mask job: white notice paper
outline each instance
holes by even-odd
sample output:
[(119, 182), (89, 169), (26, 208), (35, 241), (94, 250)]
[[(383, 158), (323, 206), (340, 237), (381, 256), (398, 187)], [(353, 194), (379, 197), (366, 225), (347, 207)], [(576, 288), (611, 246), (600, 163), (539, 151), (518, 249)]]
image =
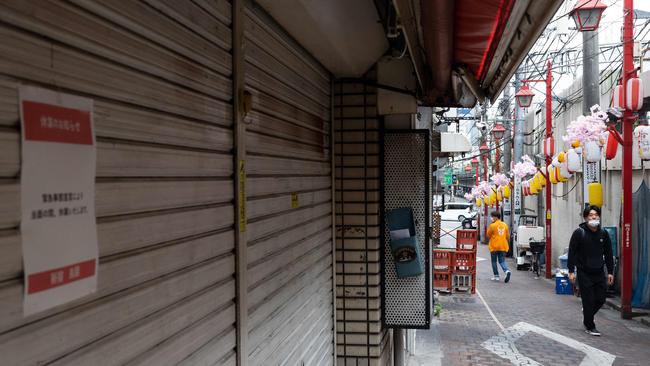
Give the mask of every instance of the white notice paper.
[(22, 131), (21, 198), (21, 232), (24, 268), (24, 316), (30, 315), (93, 293), (97, 287), (98, 249), (95, 208), (96, 147), (93, 120), (93, 100), (29, 86), (22, 86), (19, 90)]

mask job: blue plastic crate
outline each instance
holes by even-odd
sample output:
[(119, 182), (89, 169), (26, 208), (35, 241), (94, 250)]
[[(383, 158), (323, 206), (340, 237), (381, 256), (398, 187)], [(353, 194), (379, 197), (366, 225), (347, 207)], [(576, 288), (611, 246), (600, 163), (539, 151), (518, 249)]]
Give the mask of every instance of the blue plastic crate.
[(568, 277), (567, 277), (560, 275), (556, 276), (556, 294), (563, 295), (572, 295), (573, 293), (573, 287)]

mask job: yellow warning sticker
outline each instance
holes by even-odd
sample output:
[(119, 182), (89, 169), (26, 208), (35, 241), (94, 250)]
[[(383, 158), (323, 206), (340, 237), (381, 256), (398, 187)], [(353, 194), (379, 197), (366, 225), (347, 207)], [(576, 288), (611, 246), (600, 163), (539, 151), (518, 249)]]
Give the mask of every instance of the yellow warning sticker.
[(239, 160), (239, 167), (238, 171), (239, 177), (239, 226), (240, 232), (246, 232), (246, 220), (247, 222), (246, 213), (246, 179), (245, 164), (245, 160)]
[(293, 192), (292, 194), (291, 192), (291, 208), (293, 208), (294, 209), (299, 208), (299, 201), (298, 194), (297, 192)]

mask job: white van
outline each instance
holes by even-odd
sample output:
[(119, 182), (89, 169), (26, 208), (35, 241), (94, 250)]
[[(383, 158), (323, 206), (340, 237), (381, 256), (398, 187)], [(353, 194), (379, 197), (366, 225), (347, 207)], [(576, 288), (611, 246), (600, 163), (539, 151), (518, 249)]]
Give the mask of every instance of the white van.
[(456, 221), (463, 222), (467, 218), (473, 218), (477, 215), (477, 211), (472, 211), (472, 203), (462, 202), (455, 203), (452, 202), (444, 204), (444, 210), (439, 212), (442, 220), (445, 221)]

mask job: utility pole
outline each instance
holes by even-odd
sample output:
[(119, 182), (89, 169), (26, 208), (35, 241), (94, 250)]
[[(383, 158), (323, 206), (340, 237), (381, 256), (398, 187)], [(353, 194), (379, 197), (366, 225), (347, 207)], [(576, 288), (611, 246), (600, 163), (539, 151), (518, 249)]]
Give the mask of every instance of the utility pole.
[[(505, 88), (501, 108), (501, 114), (504, 119), (503, 125), (505, 129), (504, 158), (504, 165), (503, 170), (504, 174), (509, 175), (511, 169), (512, 153), (512, 141), (511, 118), (512, 116), (510, 106), (511, 102), (510, 83), (508, 83)], [(509, 198), (503, 197), (503, 221), (507, 224), (509, 228), (512, 228), (512, 212), (511, 199)]]
[[(552, 185), (547, 179), (547, 185), (545, 191), (545, 207), (546, 205), (545, 218), (546, 248), (545, 249), (546, 255), (545, 270), (546, 278), (551, 278), (552, 248), (552, 219), (551, 215), (552, 209)], [(546, 83), (545, 120), (545, 142), (553, 139), (552, 120), (552, 80), (551, 61), (547, 60)], [(545, 166), (551, 165), (552, 156), (548, 155), (545, 158)], [(553, 154), (549, 150), (548, 154)], [(539, 213), (544, 211), (538, 210)]]
[[(514, 155), (513, 158), (515, 163), (519, 162), (523, 155), (523, 141), (524, 119), (524, 109), (517, 103), (515, 103), (515, 120), (513, 146)], [(523, 205), (521, 191), (521, 180), (515, 176), (514, 178), (513, 201), (513, 223), (511, 227), (513, 233), (516, 233), (520, 215), (523, 213)], [(522, 84), (520, 72), (515, 72), (515, 90), (519, 90)], [(513, 255), (515, 256), (518, 254), (513, 251)], [(511, 249), (514, 245), (510, 245)]]
[[(631, 307), (632, 287), (632, 185), (632, 144), (634, 116), (632, 111), (626, 107), (623, 116), (623, 154), (622, 158), (623, 162), (622, 167), (623, 215), (621, 257), (621, 316), (626, 319), (630, 319), (632, 315)], [(636, 77), (636, 73), (633, 61), (633, 43), (634, 19), (633, 0), (624, 0), (624, 11), (623, 38), (624, 55), (623, 60), (623, 86), (624, 100), (628, 99), (626, 87), (629, 79)]]
[[(591, 114), (590, 108), (596, 104), (600, 104), (599, 73), (599, 58), (598, 35), (597, 29), (592, 31), (582, 31), (583, 45), (583, 73), (582, 77), (583, 97), (583, 112), (586, 116)], [(589, 206), (588, 186), (589, 183), (600, 181), (600, 162), (590, 163), (583, 158), (583, 172), (582, 176), (583, 180), (583, 209)]]

